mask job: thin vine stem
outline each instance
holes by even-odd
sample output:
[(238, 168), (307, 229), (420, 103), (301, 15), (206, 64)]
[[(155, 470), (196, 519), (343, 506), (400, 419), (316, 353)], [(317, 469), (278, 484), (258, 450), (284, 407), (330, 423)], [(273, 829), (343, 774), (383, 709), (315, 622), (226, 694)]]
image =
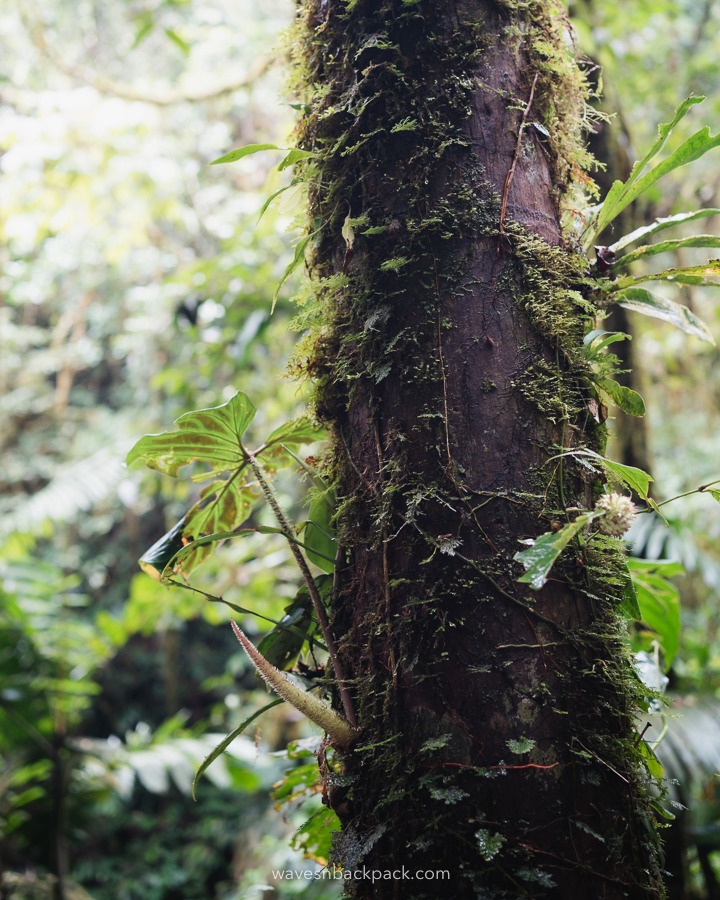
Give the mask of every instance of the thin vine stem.
[(359, 727), (353, 699), (350, 695), (343, 667), (338, 656), (336, 644), (332, 633), (324, 604), (304, 556), (294, 538), (292, 528), (279, 504), (262, 468), (255, 455), (246, 450), (245, 452), (250, 466), (273, 512), (281, 531), (286, 538), (308, 590), (315, 610), (337, 684), (340, 697), (347, 721), (355, 728)]

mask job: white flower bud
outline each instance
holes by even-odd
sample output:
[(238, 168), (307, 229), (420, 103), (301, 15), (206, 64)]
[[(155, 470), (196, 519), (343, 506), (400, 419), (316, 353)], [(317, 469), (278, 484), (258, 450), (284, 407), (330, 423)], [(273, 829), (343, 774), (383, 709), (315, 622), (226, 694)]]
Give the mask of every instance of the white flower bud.
[(637, 508), (630, 498), (617, 493), (609, 493), (600, 497), (596, 504), (596, 509), (605, 511), (605, 515), (598, 520), (598, 527), (601, 532), (610, 536), (621, 537), (629, 529), (637, 514)]

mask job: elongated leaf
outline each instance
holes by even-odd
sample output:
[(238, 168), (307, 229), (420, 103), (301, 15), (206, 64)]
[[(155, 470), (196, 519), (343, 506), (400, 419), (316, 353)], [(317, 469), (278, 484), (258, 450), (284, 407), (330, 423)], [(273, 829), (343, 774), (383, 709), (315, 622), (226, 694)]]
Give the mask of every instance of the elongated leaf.
[(585, 358), (591, 361), (597, 359), (603, 350), (613, 343), (626, 340), (632, 340), (632, 336), (628, 334), (620, 332), (611, 332), (600, 329), (596, 329), (588, 333), (583, 340), (583, 354)]
[(255, 415), (256, 409), (245, 394), (237, 392), (228, 402), (217, 407), (189, 412), (179, 417), (175, 422), (178, 427), (178, 431), (146, 435), (137, 442), (126, 457), (129, 465), (141, 458), (149, 467), (176, 477), (180, 468), (197, 460), (209, 463), (215, 470), (226, 471), (244, 464), (246, 456), (240, 439)]
[(195, 793), (198, 782), (201, 777), (208, 768), (232, 743), (236, 738), (242, 734), (245, 729), (264, 713), (283, 702), (282, 698), (277, 698), (258, 710), (246, 719), (214, 748), (205, 758), (200, 765), (195, 775), (192, 785), (192, 797), (196, 800)]
[(641, 227), (622, 237), (607, 249), (617, 254), (627, 246), (660, 231), (697, 219), (720, 214), (720, 208), (708, 208), (659, 218), (649, 225)]
[(720, 277), (720, 259), (710, 259), (706, 263), (693, 266), (667, 269), (661, 272), (634, 276), (624, 276), (613, 281), (609, 281), (603, 289), (608, 293), (615, 293), (644, 282), (664, 280), (670, 282), (697, 284), (720, 287), (720, 282), (709, 281), (706, 279)]
[(571, 456), (580, 458), (585, 457), (591, 458), (599, 463), (638, 494), (645, 502), (651, 502), (648, 496), (649, 486), (653, 479), (649, 474), (639, 468), (618, 463), (603, 456), (592, 450), (586, 448), (578, 451), (569, 451), (563, 455)]
[(620, 293), (615, 301), (619, 305), (630, 310), (671, 323), (686, 333), (693, 335), (704, 341), (715, 344), (714, 338), (706, 325), (689, 308), (642, 288), (627, 288)]
[(612, 379), (606, 378), (598, 381), (597, 384), (613, 401), (624, 413), (638, 417), (644, 416), (646, 411), (644, 401), (641, 395), (633, 390), (621, 385)]
[(318, 495), (311, 505), (309, 512), (309, 518), (305, 526), (304, 539), (305, 548), (309, 559), (326, 573), (333, 573), (336, 550), (336, 545), (334, 537), (335, 531), (332, 520), (335, 510), (329, 494)]
[(578, 516), (576, 520), (562, 527), (559, 531), (545, 533), (533, 540), (527, 550), (517, 552), (513, 558), (522, 563), (526, 570), (525, 574), (518, 579), (519, 582), (526, 583), (534, 590), (540, 590), (546, 582), (550, 570), (559, 556), (571, 540), (594, 519), (604, 514), (602, 511), (594, 511)]
[(257, 221), (259, 222), (262, 217), (275, 199), (287, 191), (294, 187), (299, 183), (299, 179), (293, 179), (291, 183), (282, 187), (275, 191), (266, 199), (261, 208)]
[(314, 152), (304, 150), (297, 148), (292, 148), (278, 165), (278, 171), (282, 171), (301, 160), (311, 158), (315, 158), (319, 155)]
[(669, 669), (678, 650), (681, 627), (680, 595), (678, 589), (668, 578), (684, 573), (681, 564), (671, 561), (652, 561), (630, 558), (628, 564), (636, 593), (640, 612), (640, 621), (649, 627), (660, 642), (664, 654), (665, 670)]
[(665, 252), (674, 252), (683, 248), (720, 248), (720, 236), (702, 234), (674, 240), (664, 241), (651, 245), (642, 246), (618, 259), (612, 266), (613, 270), (618, 270), (624, 268), (634, 262), (645, 257)]
[(274, 312), (275, 306), (281, 289), (285, 282), (300, 264), (304, 262), (306, 249), (310, 241), (312, 236), (308, 235), (297, 242), (293, 259), (286, 268), (284, 273), (277, 285), (274, 294), (272, 303), (271, 312)]
[(215, 165), (234, 162), (247, 156), (266, 150), (276, 150), (283, 149), (274, 144), (264, 143), (258, 144), (250, 144), (232, 151), (212, 161), (210, 164)]
[(650, 161), (659, 153), (672, 130), (686, 114), (691, 107), (705, 99), (700, 97), (691, 97), (684, 101), (678, 108), (672, 121), (660, 126), (658, 139), (643, 160), (636, 164), (628, 180), (624, 183), (618, 181), (613, 184), (594, 222), (590, 224), (586, 240), (586, 246), (590, 246), (598, 235), (633, 201), (656, 182), (670, 172), (699, 158), (712, 149), (720, 144), (720, 134), (712, 136), (707, 126), (695, 133), (681, 144), (675, 151), (643, 175), (643, 171)]

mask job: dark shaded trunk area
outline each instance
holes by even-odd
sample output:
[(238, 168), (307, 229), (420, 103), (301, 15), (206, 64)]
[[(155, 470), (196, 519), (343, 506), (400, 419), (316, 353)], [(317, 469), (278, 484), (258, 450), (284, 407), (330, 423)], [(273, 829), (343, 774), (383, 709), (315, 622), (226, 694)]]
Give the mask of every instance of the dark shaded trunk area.
[(574, 447), (603, 448), (604, 430), (590, 414), (592, 383), (579, 351), (594, 310), (582, 293), (586, 263), (563, 241), (560, 223), (561, 200), (585, 163), (580, 130), (585, 97), (563, 9), (553, 2), (509, 3), (314, 0), (306, 3), (300, 39), (311, 106), (300, 128), (300, 145), (321, 154), (311, 184), (315, 321), (307, 366), (316, 383), (317, 412), (334, 427), (335, 455), (330, 467), (340, 501), (338, 522), (342, 552), (331, 619), (358, 708), (363, 735), (345, 762), (344, 785), (329, 792), (344, 827), (335, 844), (336, 861), (348, 869), (419, 872), (447, 870), (449, 878), (356, 878), (347, 894), (360, 898), (507, 897), (612, 898), (661, 896), (653, 825), (632, 724), (636, 689), (617, 610), (626, 576), (621, 544), (596, 532), (568, 548), (539, 594), (516, 582), (523, 570), (513, 559), (523, 540), (560, 527), (593, 504), (603, 487), (595, 474), (559, 453)]

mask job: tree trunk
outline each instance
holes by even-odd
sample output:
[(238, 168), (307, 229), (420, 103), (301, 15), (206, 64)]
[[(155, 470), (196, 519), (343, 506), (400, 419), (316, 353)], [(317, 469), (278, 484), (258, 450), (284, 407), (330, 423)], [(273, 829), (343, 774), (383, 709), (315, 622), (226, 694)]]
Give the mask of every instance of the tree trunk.
[[(592, 505), (602, 488), (597, 476), (560, 452), (572, 448), (602, 449), (604, 429), (591, 415), (593, 386), (579, 351), (594, 311), (580, 292), (588, 263), (569, 248), (560, 229), (561, 200), (587, 160), (581, 147), (584, 83), (569, 52), (570, 31), (563, 8), (552, 1), (305, 0), (297, 46), (309, 105), (300, 129), (300, 146), (320, 154), (309, 169), (315, 319), (306, 367), (316, 381), (316, 409), (335, 434), (331, 472), (338, 493), (339, 560), (331, 620), (359, 715), (361, 738), (327, 793), (344, 826), (335, 843), (335, 861), (360, 876), (348, 882), (348, 895), (361, 898), (661, 897), (652, 814), (633, 726), (636, 687), (617, 610), (626, 573), (619, 541), (594, 533), (567, 550), (537, 594), (517, 581), (523, 569), (512, 559), (524, 540), (558, 528)], [(362, 873), (396, 871), (447, 871), (448, 876), (370, 879)]]

